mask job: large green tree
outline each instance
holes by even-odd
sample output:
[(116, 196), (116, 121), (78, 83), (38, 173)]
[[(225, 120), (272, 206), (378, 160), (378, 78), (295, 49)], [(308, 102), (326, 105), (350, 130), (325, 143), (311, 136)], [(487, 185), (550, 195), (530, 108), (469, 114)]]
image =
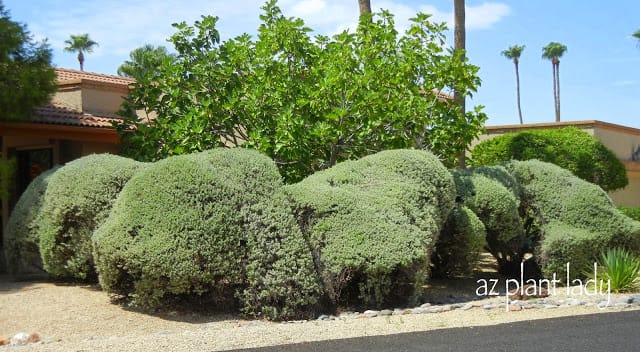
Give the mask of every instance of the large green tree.
[(455, 159), (480, 132), (486, 119), (480, 109), (464, 114), (454, 101), (442, 98), (441, 92), (456, 91), (466, 95), (479, 87), (478, 68), (445, 48), (444, 25), (431, 23), (428, 15), (418, 14), (405, 34), (400, 37), (395, 29), (392, 15), (386, 11), (374, 17), (364, 16), (356, 32), (344, 32), (331, 37), (319, 35), (313, 38), (301, 19), (284, 17), (274, 0), (265, 4), (257, 39), (244, 35), (222, 42), (216, 27), (217, 17), (204, 17), (193, 26), (182, 23), (176, 25), (177, 31), (170, 39), (177, 53), (175, 62), (165, 61), (152, 82), (139, 82), (126, 102), (124, 114), (130, 117), (120, 127), (125, 153), (141, 160), (154, 160), (174, 154), (189, 153), (217, 146), (243, 146), (257, 149), (275, 160), (286, 180), (293, 181), (343, 160), (356, 158), (386, 149), (407, 148), (430, 148), (451, 165)]
[(46, 42), (36, 43), (32, 38), (25, 25), (12, 21), (8, 12), (0, 0), (0, 120), (7, 120), (12, 121), (25, 119), (31, 116), (34, 107), (48, 103), (50, 97), (56, 90), (57, 86), (55, 82), (56, 75), (51, 65), (51, 50)]
[(522, 53), (525, 47), (524, 45), (514, 45), (503, 51), (500, 53), (507, 58), (512, 60), (514, 64), (515, 68), (516, 80), (517, 104), (518, 111), (520, 124), (523, 124), (523, 120), (521, 108), (520, 90), (519, 67), (519, 60)]
[(141, 80), (145, 79), (154, 73), (158, 71), (165, 59), (173, 60), (175, 56), (169, 53), (166, 47), (162, 46), (155, 47), (149, 44), (145, 45), (135, 49), (129, 54), (130, 60), (125, 61), (117, 70), (117, 74), (121, 76), (134, 78), (137, 80)]
[(559, 69), (560, 59), (567, 50), (566, 46), (560, 43), (556, 42), (550, 42), (547, 46), (543, 47), (543, 52), (542, 57), (551, 61), (552, 65), (553, 73), (553, 84), (554, 102), (555, 116), (556, 122), (560, 122), (560, 92), (559, 73)]
[(63, 49), (68, 52), (78, 52), (77, 58), (80, 66), (80, 70), (83, 71), (84, 69), (85, 56), (84, 53), (93, 53), (94, 48), (98, 46), (98, 43), (90, 39), (89, 34), (84, 34), (74, 35), (70, 35), (70, 39), (64, 41), (67, 46)]
[(539, 130), (524, 131), (515, 133), (507, 133), (479, 143), (472, 151), (471, 164), (476, 166), (481, 165), (491, 165), (512, 160), (527, 160), (534, 159), (552, 163), (571, 171), (577, 176), (587, 181), (597, 184), (607, 191), (621, 189), (627, 186), (628, 179), (624, 164), (619, 160), (613, 152), (603, 145), (601, 141), (586, 132), (575, 127), (567, 127), (559, 129)]

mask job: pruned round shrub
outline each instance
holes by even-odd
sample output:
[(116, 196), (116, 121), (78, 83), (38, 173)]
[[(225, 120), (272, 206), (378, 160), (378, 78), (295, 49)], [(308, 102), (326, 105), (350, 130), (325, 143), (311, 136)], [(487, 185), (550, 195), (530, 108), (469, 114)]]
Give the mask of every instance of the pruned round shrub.
[(282, 182), (275, 164), (268, 158), (254, 151), (238, 148), (234, 149), (217, 149), (196, 154), (172, 157), (156, 162), (132, 178), (121, 193), (110, 216), (94, 237), (94, 253), (101, 286), (107, 291), (127, 297), (133, 305), (149, 308), (158, 307), (174, 299), (198, 297), (220, 309), (234, 308), (239, 304), (244, 313), (278, 319), (308, 315), (320, 297), (320, 287), (311, 254), (282, 191)]
[(471, 161), (472, 165), (490, 165), (511, 160), (526, 160), (535, 159), (555, 164), (569, 170), (582, 179), (599, 185), (605, 190), (611, 190), (623, 188), (628, 184), (628, 180), (624, 164), (605, 146), (595, 137), (576, 127), (566, 127), (559, 129), (533, 130), (514, 133), (508, 133), (482, 142), (473, 149)]
[(286, 187), (295, 203), (298, 221), (313, 250), (316, 264), (330, 304), (347, 306), (354, 305), (378, 306), (416, 300), (420, 294), (422, 285), (428, 276), (431, 255), (440, 230), (454, 205), (454, 185), (448, 170), (430, 152), (411, 150), (395, 150), (382, 152), (354, 161), (342, 162), (329, 169), (315, 173), (299, 183)]
[(51, 177), (58, 168), (58, 166), (42, 173), (30, 183), (19, 199), (14, 208), (8, 221), (5, 234), (5, 248), (9, 273), (16, 276), (26, 274), (41, 274), (45, 273), (42, 263), (39, 247), (40, 242), (37, 218), (41, 211), (43, 205), (44, 197), (46, 191)]
[(483, 224), (486, 231), (487, 248), (497, 260), (500, 272), (508, 274), (516, 270), (521, 261), (520, 255), (525, 239), (524, 227), (519, 213), (520, 203), (519, 195), (521, 191), (514, 179), (505, 169), (499, 166), (493, 166), (451, 171), (456, 185), (458, 201), (473, 211)]
[(545, 276), (550, 276), (556, 273), (561, 277), (566, 274), (566, 263), (570, 262), (572, 275), (583, 278), (585, 272), (592, 268), (593, 263), (602, 252), (613, 247), (625, 248), (636, 253), (640, 253), (640, 223), (621, 214), (613, 205), (606, 192), (599, 187), (575, 176), (569, 171), (552, 164), (534, 160), (509, 162), (504, 165), (521, 185), (523, 190), (522, 201), (540, 229), (539, 249), (535, 253)]
[(50, 176), (42, 207), (37, 220), (37, 224), (40, 237), (39, 246), (44, 268), (49, 273), (56, 277), (89, 280), (96, 280), (92, 252), (91, 236), (107, 217), (117, 196), (127, 182), (144, 164), (119, 156), (108, 154), (95, 154), (80, 158), (68, 163)]
[(455, 277), (471, 275), (479, 262), (481, 252), (486, 244), (486, 233), (485, 226), (475, 213), (465, 206), (459, 205), (453, 209), (440, 233), (432, 259), (432, 276), (437, 277)]

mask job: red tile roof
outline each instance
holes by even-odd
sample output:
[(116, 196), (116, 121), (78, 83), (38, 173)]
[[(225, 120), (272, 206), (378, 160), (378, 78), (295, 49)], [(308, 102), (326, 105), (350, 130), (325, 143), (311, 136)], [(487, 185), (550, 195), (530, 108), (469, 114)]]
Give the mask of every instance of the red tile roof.
[(55, 68), (57, 75), (57, 83), (61, 84), (69, 81), (82, 80), (97, 82), (108, 83), (127, 86), (133, 83), (135, 83), (135, 79), (131, 78), (117, 76), (76, 70), (71, 69)]
[(35, 113), (30, 122), (46, 124), (64, 125), (84, 127), (113, 128), (112, 122), (121, 122), (121, 119), (115, 115), (105, 114), (96, 115), (75, 110), (58, 103), (54, 102), (46, 106), (40, 107), (34, 109)]

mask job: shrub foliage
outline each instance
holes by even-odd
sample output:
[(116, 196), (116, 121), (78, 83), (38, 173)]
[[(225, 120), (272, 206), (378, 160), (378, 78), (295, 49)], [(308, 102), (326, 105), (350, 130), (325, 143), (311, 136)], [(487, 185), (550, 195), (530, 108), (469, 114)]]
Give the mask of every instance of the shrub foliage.
[(298, 184), (288, 186), (288, 190), (295, 202), (297, 216), (303, 232), (310, 242), (317, 268), (323, 281), (325, 291), (331, 304), (378, 306), (398, 301), (407, 302), (416, 299), (428, 274), (431, 254), (441, 228), (453, 206), (453, 182), (446, 168), (430, 153), (422, 151), (396, 150), (382, 152), (354, 161), (342, 162), (329, 169), (310, 176)]
[(448, 277), (467, 276), (472, 274), (478, 263), (480, 258), (480, 254), (486, 244), (486, 230), (484, 225), (474, 212), (465, 206), (461, 205), (455, 207), (450, 214), (439, 236), (434, 253), (432, 257), (432, 266), (433, 264), (432, 276), (437, 277)]
[(53, 174), (58, 168), (57, 167), (44, 172), (32, 181), (19, 199), (14, 208), (7, 224), (5, 236), (5, 246), (8, 268), (10, 273), (14, 275), (20, 275), (30, 273), (44, 273), (39, 247), (40, 237), (39, 228), (37, 220), (43, 206), (44, 198), (50, 179)]
[(45, 270), (56, 277), (96, 280), (92, 254), (91, 238), (96, 228), (100, 226), (108, 215), (118, 194), (127, 182), (144, 164), (125, 158), (109, 154), (94, 154), (73, 161), (62, 167), (48, 179), (49, 183), (44, 196), (44, 201), (38, 217), (37, 224), (40, 238), (39, 245)]
[(320, 288), (310, 253), (285, 198), (277, 168), (271, 160), (254, 151), (243, 149), (217, 149), (208, 152), (168, 158), (155, 163), (135, 176), (124, 188), (107, 222), (97, 231), (94, 241), (94, 251), (101, 286), (108, 291), (129, 297), (134, 305), (145, 307), (156, 307), (175, 297), (199, 296), (222, 309), (235, 307), (239, 298), (240, 307), (245, 313), (273, 318), (286, 318), (309, 314), (320, 295)]
[(586, 132), (574, 127), (568, 127), (560, 129), (535, 130), (512, 133), (508, 133), (480, 143), (472, 151), (472, 165), (490, 165), (511, 160), (525, 160), (536, 159), (555, 164), (569, 170), (582, 179), (599, 185), (605, 190), (613, 190), (622, 188), (629, 184), (625, 168), (615, 155), (597, 139)]
[(504, 273), (512, 272), (514, 263), (517, 267), (521, 260), (520, 255), (524, 241), (524, 229), (520, 214), (520, 190), (515, 181), (503, 167), (481, 167), (464, 170), (457, 170), (452, 172), (455, 180), (458, 200), (472, 211), (483, 223), (486, 233), (487, 248), (498, 261), (500, 271)]
[(552, 164), (534, 160), (509, 162), (505, 166), (521, 185), (523, 192), (522, 199), (526, 212), (540, 229), (539, 248), (536, 254), (544, 274), (549, 276), (556, 272), (561, 277), (566, 274), (566, 263), (571, 262), (571, 273), (581, 277), (589, 268), (601, 253), (610, 248), (621, 247), (636, 253), (640, 250), (640, 223), (625, 216), (617, 210), (604, 190), (575, 176), (569, 171)]

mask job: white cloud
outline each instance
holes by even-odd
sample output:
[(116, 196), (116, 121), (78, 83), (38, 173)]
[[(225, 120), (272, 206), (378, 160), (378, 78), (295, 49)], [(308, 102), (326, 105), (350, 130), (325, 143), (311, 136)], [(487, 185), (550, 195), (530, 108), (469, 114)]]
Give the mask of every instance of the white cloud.
[[(203, 15), (212, 15), (220, 17), (218, 27), (224, 40), (243, 33), (255, 34), (264, 0), (192, 0), (187, 3), (180, 0), (153, 1), (149, 0), (114, 0), (92, 1), (70, 0), (50, 0), (47, 7), (42, 6), (37, 16), (29, 21), (29, 29), (38, 38), (47, 38), (59, 57), (56, 62), (69, 66), (73, 64), (74, 55), (61, 53), (65, 40), (72, 34), (88, 33), (100, 45), (88, 60), (96, 63), (102, 58), (106, 61), (117, 61), (115, 67), (126, 60), (130, 51), (145, 44), (171, 46), (165, 40), (174, 33), (171, 23), (184, 21), (192, 23)], [(354, 0), (280, 0), (278, 4), (286, 16), (303, 18), (306, 25), (316, 30), (318, 34), (334, 34), (346, 29), (355, 30), (358, 18), (358, 6)], [(386, 9), (395, 15), (396, 27), (400, 33), (408, 28), (410, 19), (418, 12), (431, 13), (433, 21), (452, 23), (452, 4), (445, 9), (426, 5), (418, 5), (408, 0), (372, 0), (373, 10)], [(489, 28), (511, 13), (509, 7), (503, 3), (486, 2), (479, 5), (467, 7), (467, 29), (472, 30)]]
[(468, 6), (466, 9), (466, 27), (471, 30), (478, 29), (488, 29), (505, 17), (509, 15), (511, 11), (508, 5), (501, 3), (493, 3), (489, 2), (476, 6)]

